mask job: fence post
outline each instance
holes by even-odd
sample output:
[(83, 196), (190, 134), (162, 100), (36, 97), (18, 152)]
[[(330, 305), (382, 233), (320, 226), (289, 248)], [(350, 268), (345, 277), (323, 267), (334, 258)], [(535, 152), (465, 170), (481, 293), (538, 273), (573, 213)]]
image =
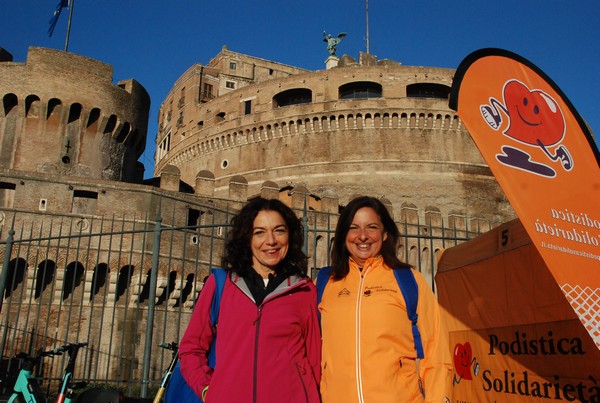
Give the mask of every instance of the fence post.
[(13, 238), (15, 233), (14, 228), (14, 222), (8, 233), (8, 237), (6, 241), (4, 261), (0, 275), (0, 313), (1, 311), (5, 293), (6, 281), (8, 274), (9, 264), (12, 251)]
[(150, 282), (148, 307), (147, 328), (145, 340), (143, 363), (142, 378), (141, 398), (146, 398), (147, 396), (149, 379), (150, 365), (153, 331), (155, 307), (158, 266), (159, 261), (162, 226), (161, 227), (162, 220), (160, 208), (156, 218), (156, 223), (154, 229), (154, 236), (152, 262)]
[(304, 239), (302, 250), (304, 254), (308, 256), (308, 239), (309, 233), (308, 222), (307, 201), (306, 192), (304, 195), (304, 204), (302, 222), (303, 225)]

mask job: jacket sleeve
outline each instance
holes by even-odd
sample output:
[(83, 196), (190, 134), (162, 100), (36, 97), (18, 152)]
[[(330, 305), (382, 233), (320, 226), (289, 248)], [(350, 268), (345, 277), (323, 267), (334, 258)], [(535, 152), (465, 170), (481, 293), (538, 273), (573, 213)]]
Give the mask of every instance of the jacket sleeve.
[(419, 294), (418, 309), (418, 325), (421, 335), (424, 351), (424, 357), (419, 364), (419, 370), (425, 393), (426, 402), (442, 403), (451, 401), (452, 377), (452, 366), (450, 354), (448, 331), (442, 319), (439, 305), (436, 297), (432, 292), (431, 287), (420, 273), (413, 271), (418, 284)]
[(212, 275), (208, 277), (200, 294), (185, 332), (179, 346), (180, 367), (182, 375), (188, 384), (194, 391), (196, 395), (200, 397), (204, 388), (209, 385), (212, 375), (213, 370), (209, 367), (208, 362), (207, 354), (214, 336), (214, 331), (211, 325), (210, 318), (210, 311), (213, 297), (216, 287), (214, 276)]
[(310, 308), (307, 322), (306, 335), (306, 350), (308, 359), (313, 371), (317, 385), (319, 385), (321, 377), (321, 336), (320, 323), (318, 318), (317, 297), (316, 288), (312, 282), (308, 284), (310, 289), (310, 301), (308, 304)]

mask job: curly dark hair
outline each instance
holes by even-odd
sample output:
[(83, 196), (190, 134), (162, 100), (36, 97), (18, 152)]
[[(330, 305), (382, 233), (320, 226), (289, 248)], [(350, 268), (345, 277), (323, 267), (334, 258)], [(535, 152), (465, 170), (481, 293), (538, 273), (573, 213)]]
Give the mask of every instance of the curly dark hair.
[(381, 254), (387, 266), (394, 268), (398, 268), (402, 267), (409, 268), (411, 266), (399, 260), (397, 256), (397, 250), (400, 234), (396, 225), (384, 204), (379, 200), (375, 198), (366, 196), (362, 196), (352, 200), (347, 206), (342, 209), (336, 228), (331, 253), (332, 264), (331, 277), (335, 280), (341, 280), (349, 273), (349, 265), (348, 261), (350, 256), (345, 244), (346, 238), (355, 215), (358, 210), (365, 207), (372, 208), (380, 218), (388, 238), (382, 244)]
[(233, 271), (243, 277), (251, 270), (253, 262), (251, 247), (250, 248), (254, 221), (260, 211), (274, 211), (280, 214), (288, 227), (289, 241), (287, 254), (276, 268), (276, 272), (285, 276), (296, 275), (307, 277), (308, 258), (302, 250), (304, 238), (301, 222), (292, 210), (278, 199), (267, 199), (260, 197), (248, 202), (231, 221), (231, 226), (226, 239), (222, 263), (222, 267), (229, 271)]

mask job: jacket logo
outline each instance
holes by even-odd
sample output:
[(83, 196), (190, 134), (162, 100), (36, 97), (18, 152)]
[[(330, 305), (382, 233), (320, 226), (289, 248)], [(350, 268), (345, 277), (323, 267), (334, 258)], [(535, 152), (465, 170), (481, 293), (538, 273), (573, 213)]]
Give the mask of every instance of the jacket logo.
[(338, 297), (345, 297), (350, 296), (350, 291), (348, 289), (344, 288), (338, 293)]

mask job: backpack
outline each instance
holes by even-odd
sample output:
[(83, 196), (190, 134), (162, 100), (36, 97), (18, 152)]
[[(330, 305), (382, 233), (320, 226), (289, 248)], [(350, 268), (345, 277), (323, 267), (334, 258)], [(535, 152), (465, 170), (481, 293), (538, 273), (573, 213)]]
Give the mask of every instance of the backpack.
[[(165, 395), (165, 403), (203, 403), (202, 399), (198, 397), (186, 382), (181, 373), (180, 366), (180, 362), (178, 361), (169, 381)], [(221, 299), (228, 272), (221, 268), (214, 268), (210, 270), (216, 282), (216, 288), (212, 300), (210, 314), (211, 327), (217, 326)], [(207, 356), (209, 366), (214, 369), (216, 364), (216, 337), (213, 337)]]
[[(417, 359), (422, 359), (424, 354), (420, 332), (417, 325), (418, 317), (417, 311), (418, 299), (418, 287), (412, 269), (400, 268), (395, 268), (393, 270), (406, 304), (408, 317), (411, 322), (411, 324)], [(319, 270), (316, 283), (317, 293), (317, 304), (320, 304), (324, 290), (329, 280), (331, 273), (331, 267), (327, 266)]]

